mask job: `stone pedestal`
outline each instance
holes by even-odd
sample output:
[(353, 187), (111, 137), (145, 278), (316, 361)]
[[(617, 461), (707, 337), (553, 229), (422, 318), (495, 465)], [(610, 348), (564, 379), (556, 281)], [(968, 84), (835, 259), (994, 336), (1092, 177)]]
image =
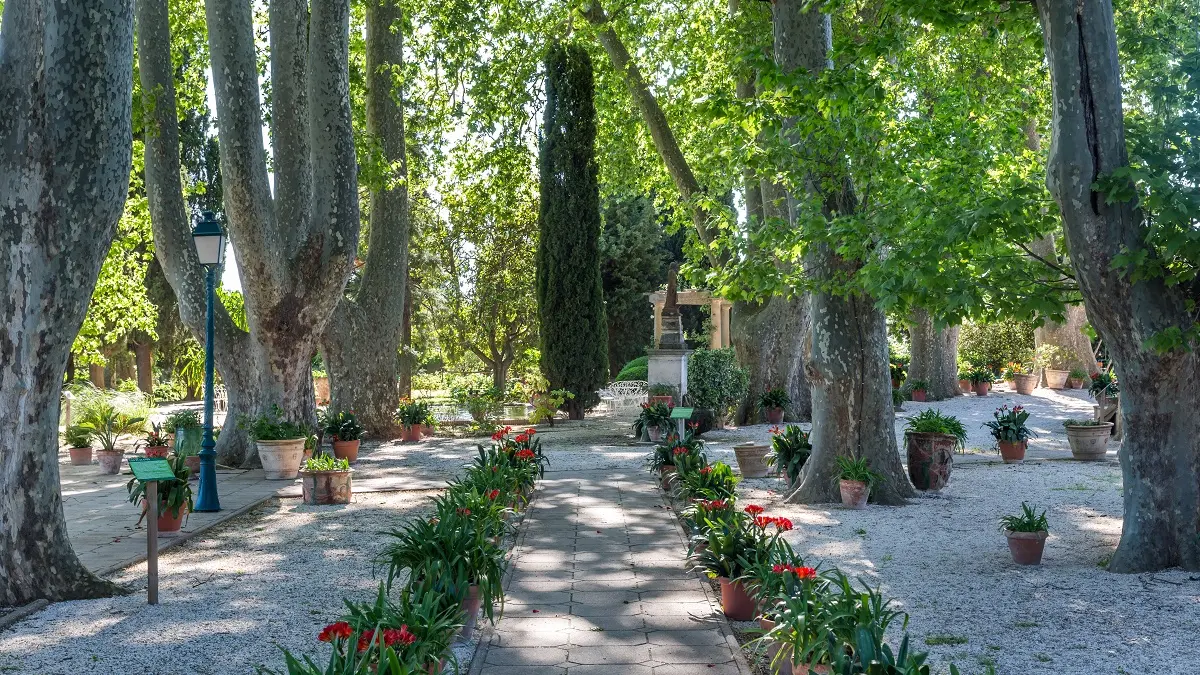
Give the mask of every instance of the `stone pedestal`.
[(656, 384), (665, 384), (675, 388), (678, 392), (677, 405), (681, 404), (682, 398), (687, 392), (687, 370), (688, 358), (692, 350), (682, 349), (648, 349), (648, 384), (652, 386)]

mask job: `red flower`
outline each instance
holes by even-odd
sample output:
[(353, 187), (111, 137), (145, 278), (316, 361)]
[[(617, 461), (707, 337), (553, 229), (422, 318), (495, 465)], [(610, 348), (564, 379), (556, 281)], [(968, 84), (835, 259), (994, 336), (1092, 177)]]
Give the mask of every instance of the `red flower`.
[(498, 489), (492, 489), (488, 494), (488, 498), (491, 500), (495, 500), (499, 496), (500, 492)]
[(700, 423), (696, 422), (687, 422), (687, 427), (693, 430), (699, 429), (698, 428)]
[(783, 517), (777, 517), (772, 519), (777, 529), (781, 532), (789, 531), (794, 528), (791, 520)]
[(458, 514), (466, 516), (466, 515), (470, 515), (471, 512), (469, 508), (458, 508), (457, 510)]
[(515, 437), (516, 442), (520, 443), (524, 443), (528, 442), (529, 438), (526, 434), (520, 434)]
[(526, 429), (525, 434), (531, 437), (536, 434), (537, 430), (536, 429), (531, 427)]
[(531, 460), (535, 458), (535, 454), (532, 450), (528, 449), (523, 449), (516, 453), (515, 458), (522, 460)]
[(752, 504), (748, 505), (744, 508), (744, 512), (753, 516), (756, 516), (760, 514), (765, 510), (762, 506)]
[(702, 502), (705, 509), (708, 510), (723, 510), (728, 507), (728, 503), (724, 500), (714, 500), (712, 501), (706, 501)]
[(374, 641), (374, 630), (369, 630), (362, 633), (357, 644), (357, 651), (362, 652), (367, 651)]
[(318, 640), (324, 642), (331, 642), (337, 638), (349, 638), (353, 631), (349, 624), (343, 620), (335, 623), (328, 625), (319, 633)]
[(816, 569), (809, 567), (799, 567), (792, 569), (800, 579), (815, 579), (817, 575)]
[(400, 629), (393, 629), (389, 628), (384, 630), (384, 645), (390, 646), (398, 642), (405, 645), (412, 645), (416, 640), (416, 636), (409, 631), (406, 625), (402, 625)]
[(711, 466), (706, 466), (700, 469), (700, 474), (708, 476), (712, 471), (713, 470)]
[(775, 564), (771, 570), (775, 573), (782, 573), (788, 571), (790, 571), (790, 567), (785, 565)]
[(673, 455), (677, 457), (683, 455), (690, 453), (689, 452), (688, 448), (684, 447), (678, 447), (673, 450)]
[(763, 516), (754, 516), (754, 522), (755, 526), (765, 529), (766, 526), (771, 524), (774, 522), (774, 518)]
[(769, 433), (773, 435), (777, 435), (783, 432), (781, 428), (777, 425), (776, 425), (769, 428)]

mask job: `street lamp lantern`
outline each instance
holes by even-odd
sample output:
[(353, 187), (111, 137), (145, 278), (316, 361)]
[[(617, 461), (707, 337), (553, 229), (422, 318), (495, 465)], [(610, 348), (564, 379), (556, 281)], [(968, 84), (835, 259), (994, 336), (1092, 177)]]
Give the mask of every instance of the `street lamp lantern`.
[(200, 263), (208, 268), (219, 267), (223, 261), (225, 248), (225, 233), (213, 212), (209, 211), (203, 211), (201, 219), (192, 231), (193, 237)]
[(213, 436), (214, 378), (214, 317), (216, 273), (223, 261), (225, 246), (225, 233), (213, 212), (206, 210), (192, 231), (199, 261), (206, 271), (206, 290), (207, 300), (204, 399), (204, 435), (200, 456), (200, 471), (198, 493), (195, 503), (195, 510), (199, 512), (221, 511), (217, 490), (215, 441)]

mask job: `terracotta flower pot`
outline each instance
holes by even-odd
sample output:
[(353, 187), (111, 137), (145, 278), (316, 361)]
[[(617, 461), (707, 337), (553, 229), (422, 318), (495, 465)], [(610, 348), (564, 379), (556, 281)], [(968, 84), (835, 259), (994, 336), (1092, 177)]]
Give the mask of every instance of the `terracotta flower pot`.
[(926, 390), (922, 389), (914, 389), (911, 393), (911, 400), (918, 402), (926, 402)]
[(199, 455), (191, 455), (184, 457), (185, 466), (189, 469), (189, 480), (198, 480), (201, 466), (201, 460)]
[(360, 440), (346, 441), (334, 440), (332, 444), (335, 457), (341, 459), (345, 459), (352, 463), (357, 460), (360, 443)]
[(669, 395), (657, 395), (653, 396), (648, 396), (648, 402), (651, 406), (657, 402), (663, 402), (669, 407), (673, 407), (673, 396)]
[(473, 634), (474, 629), (481, 607), (481, 599), (479, 585), (473, 584), (468, 587), (468, 592), (462, 603), (462, 607), (466, 616), (462, 627), (460, 633), (464, 641), (470, 640)]
[(676, 466), (674, 465), (665, 465), (660, 467), (660, 479), (662, 484), (665, 489), (673, 479), (677, 471)]
[(346, 504), (350, 503), (352, 495), (352, 471), (329, 471), (309, 472), (301, 470), (299, 474), (302, 482), (302, 494), (303, 502), (308, 505), (327, 505)]
[(777, 407), (769, 407), (765, 409), (765, 413), (768, 423), (775, 425), (783, 423), (784, 419), (784, 409)]
[(1037, 532), (1016, 532), (1006, 531), (1005, 533), (1014, 563), (1021, 565), (1039, 565), (1042, 560), (1046, 538), (1048, 534), (1045, 530)]
[(1072, 425), (1065, 427), (1074, 460), (1091, 461), (1103, 460), (1106, 456), (1106, 447), (1110, 436), (1113, 423), (1105, 423), (1101, 425), (1094, 425), (1078, 426)]
[(935, 491), (942, 489), (948, 482), (951, 473), (953, 461), (953, 453), (957, 440), (954, 435), (934, 433), (907, 433), (906, 438), (908, 473), (911, 481), (918, 490)]
[(123, 455), (123, 452), (119, 450), (102, 450), (96, 450), (97, 460), (102, 474), (115, 475), (120, 473)]
[(747, 442), (733, 446), (737, 463), (743, 477), (748, 478), (761, 478), (767, 476), (769, 468), (766, 463), (765, 457), (769, 449), (767, 445), (751, 442)]
[(160, 446), (147, 446), (145, 449), (145, 456), (148, 458), (165, 458), (170, 452), (170, 448), (165, 445)]
[(428, 424), (420, 425), (420, 432), (423, 438), (426, 437), (432, 437), (434, 434), (434, 429), (432, 425)]
[(1030, 374), (1015, 374), (1013, 384), (1016, 392), (1023, 395), (1031, 395), (1037, 384), (1038, 379), (1036, 375)]
[(891, 381), (892, 388), (895, 389), (899, 387), (899, 380), (895, 378), (892, 378)]
[(1069, 388), (1076, 389), (1081, 389), (1083, 386), (1083, 378), (1072, 378), (1068, 377), (1067, 384)]
[(1001, 456), (1002, 456), (1004, 463), (1017, 463), (1023, 461), (1026, 451), (1027, 445), (1027, 441), (1015, 442), (1000, 441), (998, 444)]
[(178, 516), (172, 517), (169, 510), (159, 515), (157, 519), (157, 524), (159, 535), (179, 532), (186, 514), (186, 504), (179, 509)]
[(1065, 388), (1066, 382), (1070, 371), (1045, 368), (1044, 371), (1048, 388), (1059, 390)]
[(867, 483), (861, 481), (839, 480), (839, 485), (840, 493), (843, 505), (853, 509), (866, 509), (869, 496), (869, 487)]
[(70, 464), (74, 466), (86, 466), (92, 464), (92, 449), (90, 446), (79, 448), (69, 448)]
[(990, 388), (990, 383), (985, 382), (972, 383), (973, 390), (976, 395), (982, 397), (987, 396)]
[(721, 601), (723, 612), (728, 619), (735, 620), (752, 620), (757, 612), (756, 604), (747, 592), (740, 581), (732, 581), (725, 577), (720, 577)]
[(297, 477), (304, 450), (305, 438), (282, 440), (260, 440), (256, 442), (264, 472), (264, 477), (269, 480), (293, 480)]
[(961, 393), (966, 394), (972, 392), (972, 383), (967, 379), (959, 380), (959, 386)]
[(403, 442), (421, 442), (421, 429), (420, 425), (405, 425), (403, 432)]

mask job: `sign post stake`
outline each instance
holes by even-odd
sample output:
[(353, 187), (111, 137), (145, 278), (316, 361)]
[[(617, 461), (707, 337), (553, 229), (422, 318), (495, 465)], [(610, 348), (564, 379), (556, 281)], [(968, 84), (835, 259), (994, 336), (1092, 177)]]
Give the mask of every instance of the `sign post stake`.
[(148, 574), (147, 601), (149, 605), (158, 605), (158, 551), (157, 542), (158, 530), (157, 523), (158, 485), (157, 481), (147, 481), (145, 485), (145, 492), (148, 505), (147, 518), (147, 568)]

